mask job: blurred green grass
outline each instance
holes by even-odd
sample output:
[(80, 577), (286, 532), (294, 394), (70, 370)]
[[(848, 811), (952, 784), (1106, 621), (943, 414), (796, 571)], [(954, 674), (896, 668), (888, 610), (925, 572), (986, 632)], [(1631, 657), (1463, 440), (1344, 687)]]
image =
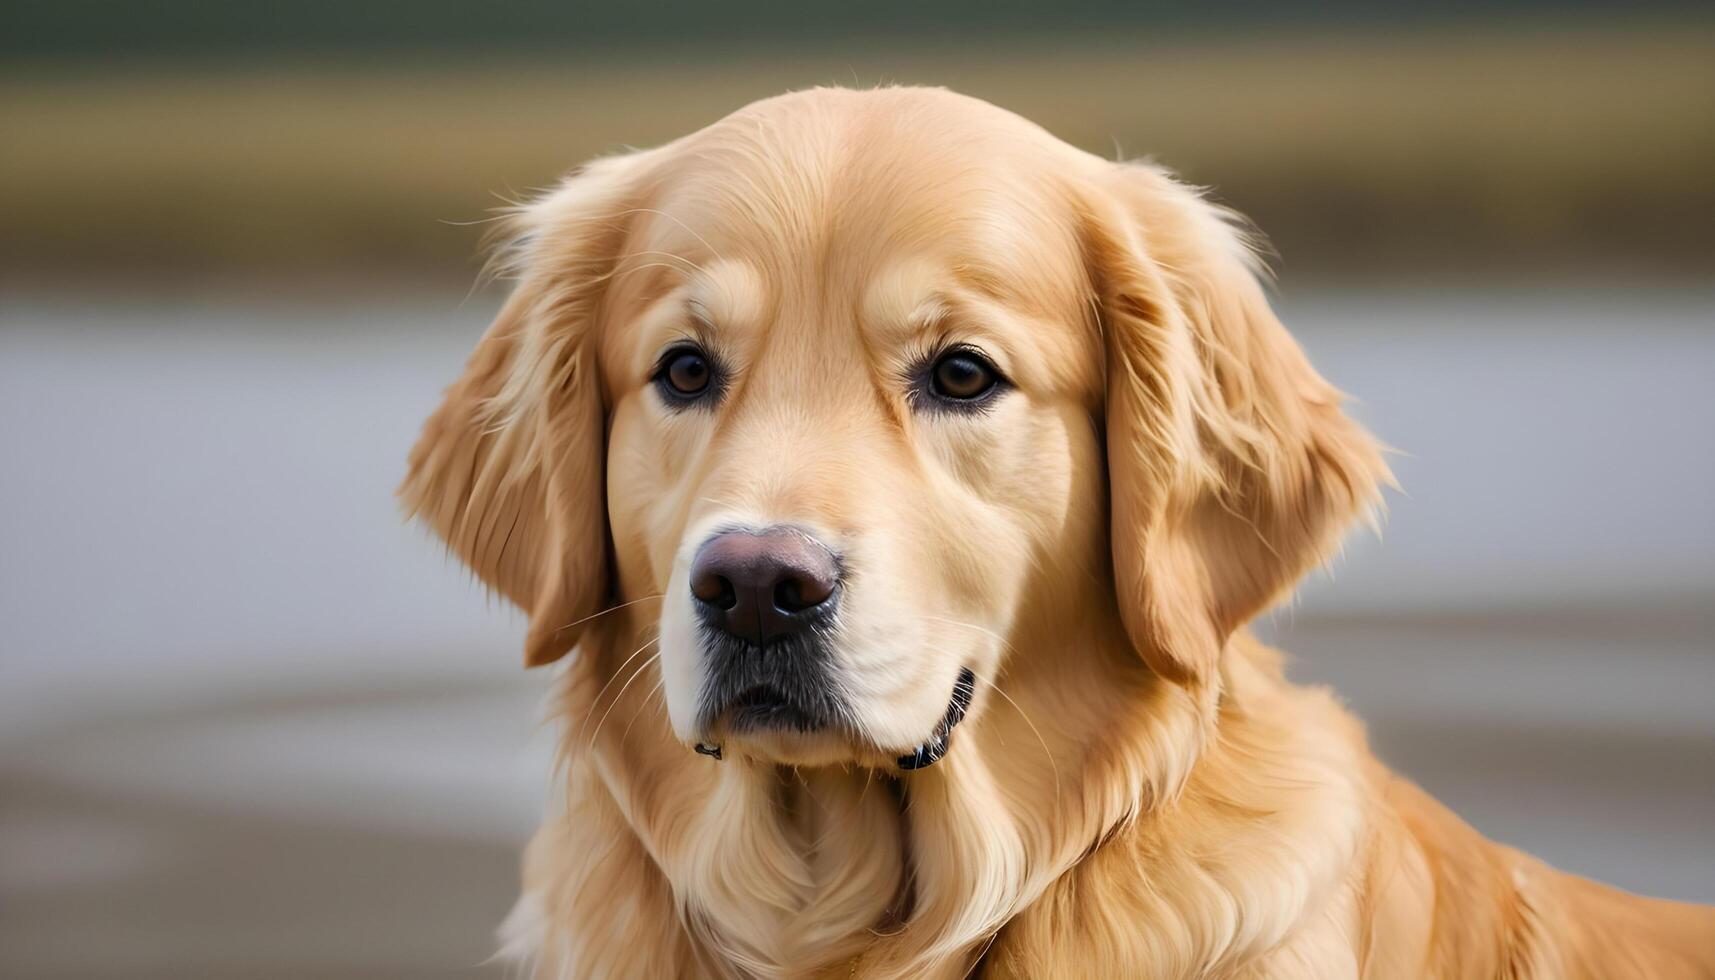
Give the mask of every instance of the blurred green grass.
[(1035, 43), (1019, 38), (962, 45), (613, 50), (582, 55), (202, 65), (182, 69), (15, 66), (0, 74), (0, 253), (9, 277), (320, 275), (354, 281), (414, 276), (469, 282), (480, 229), (462, 225), (593, 155), (673, 139), (757, 97), (816, 84), (941, 83), (1015, 109), (1073, 143), (1104, 155), (1155, 156), (1253, 216), (1276, 243), (1286, 277), (1583, 276), (1597, 262), (1606, 273), (1653, 277), (1705, 277), (1715, 256), (1715, 44), (1707, 21), (1675, 27), (1297, 35), (1167, 43), (1129, 34)]

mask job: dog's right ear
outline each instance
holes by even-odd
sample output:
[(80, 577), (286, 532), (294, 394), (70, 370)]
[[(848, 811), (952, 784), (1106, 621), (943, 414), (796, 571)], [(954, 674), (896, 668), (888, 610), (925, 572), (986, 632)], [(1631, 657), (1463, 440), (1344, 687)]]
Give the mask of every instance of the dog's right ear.
[(605, 497), (605, 406), (598, 374), (594, 322), (626, 232), (638, 172), (646, 152), (595, 161), (510, 217), (501, 260), (516, 280), (514, 290), (437, 411), (428, 420), (409, 458), (409, 473), (398, 491), (404, 510), (428, 524), (485, 584), (523, 609), (530, 617), (525, 654), (526, 667), (554, 662), (574, 646), (583, 620), (602, 609), (611, 594)]

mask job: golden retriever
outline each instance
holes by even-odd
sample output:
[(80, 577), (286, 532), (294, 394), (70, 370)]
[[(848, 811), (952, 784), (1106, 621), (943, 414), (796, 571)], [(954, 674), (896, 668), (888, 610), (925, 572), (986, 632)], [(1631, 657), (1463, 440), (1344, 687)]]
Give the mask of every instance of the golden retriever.
[(414, 449), (401, 496), (484, 581), (530, 614), (525, 663), (543, 666), (576, 649), (559, 680), (564, 799), (530, 845), (506, 943), (543, 977), (1715, 977), (1715, 913), (1611, 891), (1489, 842), (1370, 755), (1360, 726), (1327, 691), (1294, 686), (1246, 627), (1374, 508), (1389, 474), (1379, 451), (1271, 312), (1239, 222), (1155, 166), (1101, 160), (992, 105), (937, 89), (813, 90), (759, 102), (670, 145), (595, 161), (510, 217), (501, 257), (515, 289)]

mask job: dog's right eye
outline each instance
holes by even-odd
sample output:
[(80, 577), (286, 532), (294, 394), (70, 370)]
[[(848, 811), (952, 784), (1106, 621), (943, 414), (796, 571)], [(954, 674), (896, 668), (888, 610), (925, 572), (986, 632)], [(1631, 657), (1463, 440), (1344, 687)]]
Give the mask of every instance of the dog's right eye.
[(1010, 385), (990, 359), (975, 348), (965, 345), (958, 345), (945, 350), (936, 357), (920, 364), (908, 379), (912, 386), (912, 395), (920, 406), (931, 410), (971, 413), (982, 412)]
[(697, 346), (681, 346), (669, 350), (660, 359), (652, 379), (663, 398), (670, 405), (686, 405), (703, 400), (717, 393), (718, 379), (716, 367), (711, 357)]

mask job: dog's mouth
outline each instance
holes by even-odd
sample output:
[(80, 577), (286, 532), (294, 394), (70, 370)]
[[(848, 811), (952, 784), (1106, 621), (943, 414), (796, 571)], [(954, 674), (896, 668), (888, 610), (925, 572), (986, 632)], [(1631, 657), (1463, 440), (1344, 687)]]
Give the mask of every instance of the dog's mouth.
[(831, 725), (834, 720), (803, 704), (801, 699), (794, 698), (778, 688), (762, 683), (746, 689), (730, 701), (724, 714), (728, 731), (741, 732), (768, 730), (807, 733), (818, 731)]
[(953, 729), (962, 721), (974, 697), (975, 681), (974, 673), (969, 667), (961, 668), (944, 715), (929, 738), (912, 752), (898, 758), (898, 765), (903, 770), (920, 770), (931, 766), (944, 757), (948, 750)]
[[(732, 699), (722, 713), (727, 730), (731, 732), (757, 732), (761, 731), (814, 733), (828, 729), (832, 721), (808, 710), (796, 699), (777, 688), (764, 684), (747, 688)], [(961, 669), (942, 717), (929, 737), (910, 752), (896, 758), (900, 770), (913, 771), (928, 768), (943, 758), (949, 750), (953, 731), (962, 722), (974, 698), (976, 678), (973, 671), (967, 667)], [(723, 757), (722, 746), (717, 742), (698, 741), (694, 747), (697, 752), (717, 760)]]

